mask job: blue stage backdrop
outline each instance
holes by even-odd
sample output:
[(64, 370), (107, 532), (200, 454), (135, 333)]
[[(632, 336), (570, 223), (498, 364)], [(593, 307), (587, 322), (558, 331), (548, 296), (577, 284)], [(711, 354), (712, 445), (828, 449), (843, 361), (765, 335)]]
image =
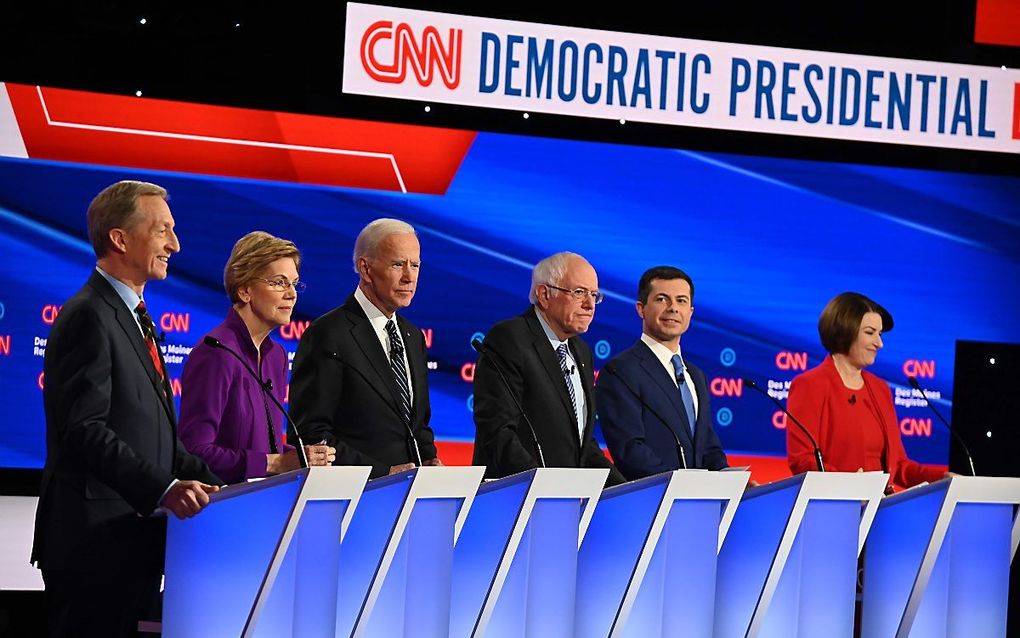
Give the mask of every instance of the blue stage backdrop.
[(560, 250), (577, 251), (593, 262), (606, 297), (586, 338), (595, 351), (597, 367), (638, 339), (640, 327), (634, 308), (637, 278), (649, 266), (671, 263), (691, 273), (696, 285), (694, 323), (681, 342), (686, 355), (703, 368), (711, 381), (713, 421), (728, 452), (785, 455), (784, 421), (771, 404), (742, 385), (741, 377), (751, 377), (783, 399), (790, 379), (823, 359), (815, 322), (826, 301), (843, 290), (861, 291), (885, 305), (897, 320), (872, 371), (892, 383), (908, 453), (919, 461), (946, 463), (948, 436), (906, 384), (905, 375), (915, 375), (940, 398), (934, 403), (949, 416), (955, 339), (1020, 341), (1020, 178), (721, 154), (481, 133), (475, 137), (444, 194), (431, 194), (289, 183), (8, 157), (0, 159), (0, 335), (0, 377), (4, 398), (0, 422), (0, 467), (40, 468), (45, 458), (42, 359), (49, 327), (63, 302), (82, 285), (95, 261), (85, 237), (85, 209), (92, 196), (107, 184), (126, 178), (149, 180), (168, 187), (184, 250), (171, 260), (169, 279), (149, 284), (145, 295), (166, 336), (165, 349), (176, 391), (189, 348), (222, 319), (229, 305), (222, 287), (222, 267), (233, 243), (249, 230), (262, 229), (295, 241), (305, 254), (300, 277), (310, 285), (299, 301), (294, 322), (274, 335), (293, 353), (305, 323), (341, 303), (356, 287), (350, 254), (357, 231), (374, 217), (391, 216), (408, 220), (420, 231), (423, 264), (418, 292), (407, 315), (424, 329), (430, 347), (433, 426), (440, 440), (469, 441), (473, 439), (471, 380), (475, 355), (469, 344), (495, 322), (526, 310), (531, 266), (540, 258)]

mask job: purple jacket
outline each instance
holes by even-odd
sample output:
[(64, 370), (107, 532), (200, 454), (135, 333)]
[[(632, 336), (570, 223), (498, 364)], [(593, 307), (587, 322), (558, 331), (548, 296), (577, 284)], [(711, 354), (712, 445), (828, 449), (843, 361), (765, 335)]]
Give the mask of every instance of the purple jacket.
[[(267, 401), (272, 416), (274, 433), (280, 453), (293, 448), (282, 444), (282, 413), (271, 401), (265, 398), (257, 382), (229, 352), (211, 347), (200, 341), (188, 356), (183, 372), (179, 437), (188, 451), (203, 459), (216, 474), (229, 484), (266, 475), (267, 455), (270, 451), (266, 409)], [(239, 354), (263, 379), (272, 381), (272, 393), (282, 402), (285, 395), (287, 380), (287, 355), (283, 347), (268, 337), (261, 344), (262, 365), (259, 371), (257, 352), (248, 330), (238, 313), (232, 308), (224, 322), (208, 333)]]

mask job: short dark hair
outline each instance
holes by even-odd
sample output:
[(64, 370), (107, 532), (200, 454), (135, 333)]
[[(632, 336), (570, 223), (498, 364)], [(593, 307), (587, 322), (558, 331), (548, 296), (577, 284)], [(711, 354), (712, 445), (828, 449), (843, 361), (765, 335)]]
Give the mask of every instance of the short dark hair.
[(118, 228), (129, 230), (137, 220), (137, 199), (143, 196), (158, 196), (167, 201), (168, 197), (166, 189), (155, 184), (131, 180), (124, 180), (109, 186), (99, 193), (92, 201), (87, 212), (87, 223), (88, 235), (97, 258), (103, 258), (112, 248), (109, 236), (110, 229)]
[(824, 308), (819, 318), (818, 329), (823, 347), (831, 354), (846, 354), (857, 337), (863, 317), (870, 312), (879, 314), (883, 323), (883, 332), (890, 332), (893, 327), (893, 317), (884, 307), (862, 294), (854, 292), (843, 292), (831, 299)]
[(653, 280), (668, 280), (683, 279), (689, 284), (691, 292), (691, 301), (693, 304), (694, 292), (694, 285), (693, 281), (689, 275), (678, 268), (670, 266), (656, 266), (645, 271), (639, 280), (638, 291), (638, 301), (643, 304), (647, 303)]

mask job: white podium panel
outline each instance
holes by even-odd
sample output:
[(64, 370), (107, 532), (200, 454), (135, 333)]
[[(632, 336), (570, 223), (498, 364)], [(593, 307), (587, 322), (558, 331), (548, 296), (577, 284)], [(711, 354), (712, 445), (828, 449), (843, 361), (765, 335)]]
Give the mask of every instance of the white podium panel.
[(853, 636), (857, 561), (888, 479), (884, 473), (807, 473), (745, 492), (719, 555), (714, 634), (716, 638), (756, 637), (795, 638)]
[(341, 576), (335, 630), (336, 636), (432, 636), (445, 638), (449, 634), (452, 569), (454, 544), (471, 507), (484, 473), (484, 467), (421, 467), (399, 474), (374, 480), (368, 483), (342, 543)]
[(578, 547), (584, 536), (609, 469), (542, 468), (485, 483), (479, 490), (457, 542), (454, 554), (453, 592), (449, 636), (568, 638), (573, 636)]
[(750, 475), (745, 472), (710, 472), (699, 470), (676, 470), (607, 489), (602, 494), (579, 553), (575, 638), (614, 637), (650, 638), (656, 636), (713, 636), (717, 556)]
[(942, 636), (948, 638), (1005, 637), (1010, 563), (1020, 542), (1020, 520), (1016, 514), (1020, 498), (1020, 478), (957, 476), (887, 497), (880, 506), (865, 548), (861, 638)]
[[(334, 618), (336, 610), (337, 568), (341, 540), (349, 525), (371, 469), (366, 467), (326, 467), (300, 470), (254, 482), (230, 486), (211, 496), (211, 504), (195, 518), (183, 520), (170, 517), (168, 525), (162, 635), (172, 638), (189, 638), (233, 636), (294, 636), (299, 628), (304, 636), (333, 635), (315, 627), (314, 618)], [(301, 579), (295, 576), (300, 563)]]

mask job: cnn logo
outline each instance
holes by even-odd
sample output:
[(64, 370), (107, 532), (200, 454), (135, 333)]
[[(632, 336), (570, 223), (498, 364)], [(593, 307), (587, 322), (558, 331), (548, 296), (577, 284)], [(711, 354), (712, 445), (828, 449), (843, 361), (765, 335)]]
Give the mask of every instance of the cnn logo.
[(781, 351), (776, 354), (775, 361), (776, 367), (780, 370), (806, 370), (808, 362), (808, 352), (795, 352)]
[(450, 28), (445, 44), (441, 37), (439, 30), (432, 26), (427, 26), (422, 30), (420, 41), (407, 23), (399, 23), (395, 26), (389, 20), (380, 20), (369, 26), (362, 37), (360, 55), (363, 68), (370, 77), (379, 82), (398, 84), (404, 83), (409, 68), (420, 86), (429, 87), (437, 74), (448, 89), (458, 88), (460, 81), (463, 30)]
[(934, 378), (936, 366), (934, 360), (924, 360), (910, 359), (905, 361), (902, 368), (904, 375), (908, 377), (927, 378)]
[(713, 378), (709, 384), (709, 388), (712, 394), (716, 396), (734, 396), (738, 397), (742, 396), (743, 383), (743, 379), (721, 378)]

